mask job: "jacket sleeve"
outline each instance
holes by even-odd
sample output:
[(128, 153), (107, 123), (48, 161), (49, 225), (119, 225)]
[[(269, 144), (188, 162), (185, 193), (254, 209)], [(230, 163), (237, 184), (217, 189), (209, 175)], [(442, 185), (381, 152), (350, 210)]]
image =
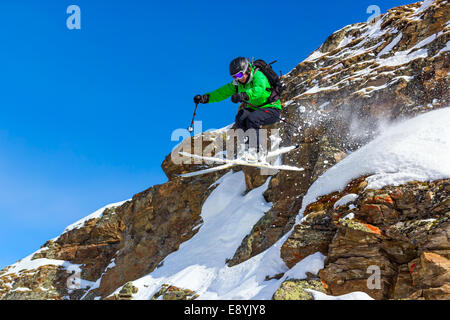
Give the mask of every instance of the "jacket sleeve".
[(270, 88), (270, 85), (266, 77), (262, 72), (258, 71), (254, 74), (253, 82), (253, 86), (249, 89), (245, 91), (249, 97), (249, 102), (255, 105), (260, 105), (265, 103), (267, 99), (270, 95), (270, 91), (267, 91), (266, 88)]
[(222, 101), (226, 99), (235, 93), (236, 91), (235, 85), (233, 85), (233, 81), (219, 88), (214, 91), (207, 93), (209, 96), (209, 103)]

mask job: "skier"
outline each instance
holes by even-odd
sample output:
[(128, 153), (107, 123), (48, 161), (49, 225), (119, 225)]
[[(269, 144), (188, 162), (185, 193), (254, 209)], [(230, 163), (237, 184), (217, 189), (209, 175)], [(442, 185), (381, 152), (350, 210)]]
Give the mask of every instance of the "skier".
[[(278, 96), (275, 101), (267, 102), (271, 96), (271, 86), (269, 80), (263, 72), (253, 66), (246, 57), (237, 57), (231, 61), (229, 68), (230, 75), (235, 79), (214, 91), (202, 95), (198, 94), (193, 98), (196, 104), (200, 103), (204, 104), (222, 101), (230, 97), (233, 103), (242, 103), (242, 108), (239, 109), (235, 119), (236, 129), (242, 129), (246, 136), (244, 144), (238, 144), (238, 158), (242, 158), (250, 162), (264, 161), (267, 150), (260, 145), (260, 134), (259, 130), (261, 126), (275, 123), (280, 120), (281, 103)], [(256, 146), (249, 145), (251, 134), (256, 135)]]

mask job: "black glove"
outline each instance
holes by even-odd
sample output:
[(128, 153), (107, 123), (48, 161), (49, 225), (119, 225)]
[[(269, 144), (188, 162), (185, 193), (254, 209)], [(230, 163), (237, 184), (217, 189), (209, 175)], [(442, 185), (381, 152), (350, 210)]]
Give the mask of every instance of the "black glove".
[(247, 93), (243, 92), (239, 93), (236, 93), (232, 95), (231, 100), (234, 103), (245, 102), (249, 100)]
[(199, 95), (199, 94), (194, 97), (194, 103), (198, 104), (199, 103), (205, 104), (209, 102), (209, 95), (207, 94), (203, 95)]

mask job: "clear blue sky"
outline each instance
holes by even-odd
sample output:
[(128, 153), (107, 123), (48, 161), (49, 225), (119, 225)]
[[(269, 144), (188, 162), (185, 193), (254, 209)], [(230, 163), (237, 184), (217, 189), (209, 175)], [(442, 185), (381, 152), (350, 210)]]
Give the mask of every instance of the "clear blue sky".
[[(3, 0), (0, 4), (0, 109), (0, 268), (12, 263), (36, 250), (46, 241), (60, 234), (66, 226), (107, 204), (131, 198), (133, 194), (167, 180), (159, 165), (176, 143), (169, 140), (174, 129), (187, 127), (191, 121), (194, 94), (207, 92), (231, 80), (228, 74), (228, 61), (237, 56), (257, 57), (268, 60), (279, 59), (275, 70), (288, 72), (311, 53), (333, 32), (348, 24), (365, 21), (371, 15), (365, 12), (369, 5), (378, 5), (383, 13), (390, 8), (414, 1), (347, 0), (335, 1), (230, 1), (58, 0)], [(233, 122), (236, 108), (229, 100), (219, 104), (199, 106), (197, 119), (203, 121), (203, 129), (219, 128)], [(67, 7), (76, 3), (81, 9), (81, 30), (70, 30), (66, 27)]]

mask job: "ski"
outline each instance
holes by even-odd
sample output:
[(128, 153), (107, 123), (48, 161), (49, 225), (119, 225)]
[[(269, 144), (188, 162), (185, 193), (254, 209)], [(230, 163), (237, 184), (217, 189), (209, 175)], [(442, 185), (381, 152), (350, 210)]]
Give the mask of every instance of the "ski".
[[(278, 170), (304, 171), (304, 168), (300, 168), (286, 165), (272, 165), (268, 163), (257, 162), (253, 163), (248, 162), (244, 160), (238, 159), (227, 159), (212, 157), (202, 156), (191, 154), (184, 152), (179, 152), (181, 155), (207, 161), (223, 163), (223, 165), (216, 167), (211, 168), (190, 173), (178, 175), (184, 177), (189, 177), (225, 169), (234, 166), (239, 166), (239, 165)], [(267, 153), (267, 158), (269, 158), (283, 154), (298, 148), (298, 145), (294, 146), (286, 147)]]
[(292, 146), (279, 148), (276, 150), (268, 152), (266, 158), (270, 158), (286, 153), (296, 149), (300, 147), (299, 146), (298, 144), (294, 146)]
[(267, 163), (263, 163), (259, 162), (251, 163), (244, 160), (238, 159), (230, 160), (232, 159), (222, 159), (220, 158), (203, 156), (195, 155), (183, 152), (179, 152), (181, 155), (194, 158), (205, 160), (205, 161), (218, 162), (226, 164), (242, 165), (256, 167), (272, 169), (281, 170), (303, 171), (305, 169), (291, 166), (283, 165), (271, 165)]

